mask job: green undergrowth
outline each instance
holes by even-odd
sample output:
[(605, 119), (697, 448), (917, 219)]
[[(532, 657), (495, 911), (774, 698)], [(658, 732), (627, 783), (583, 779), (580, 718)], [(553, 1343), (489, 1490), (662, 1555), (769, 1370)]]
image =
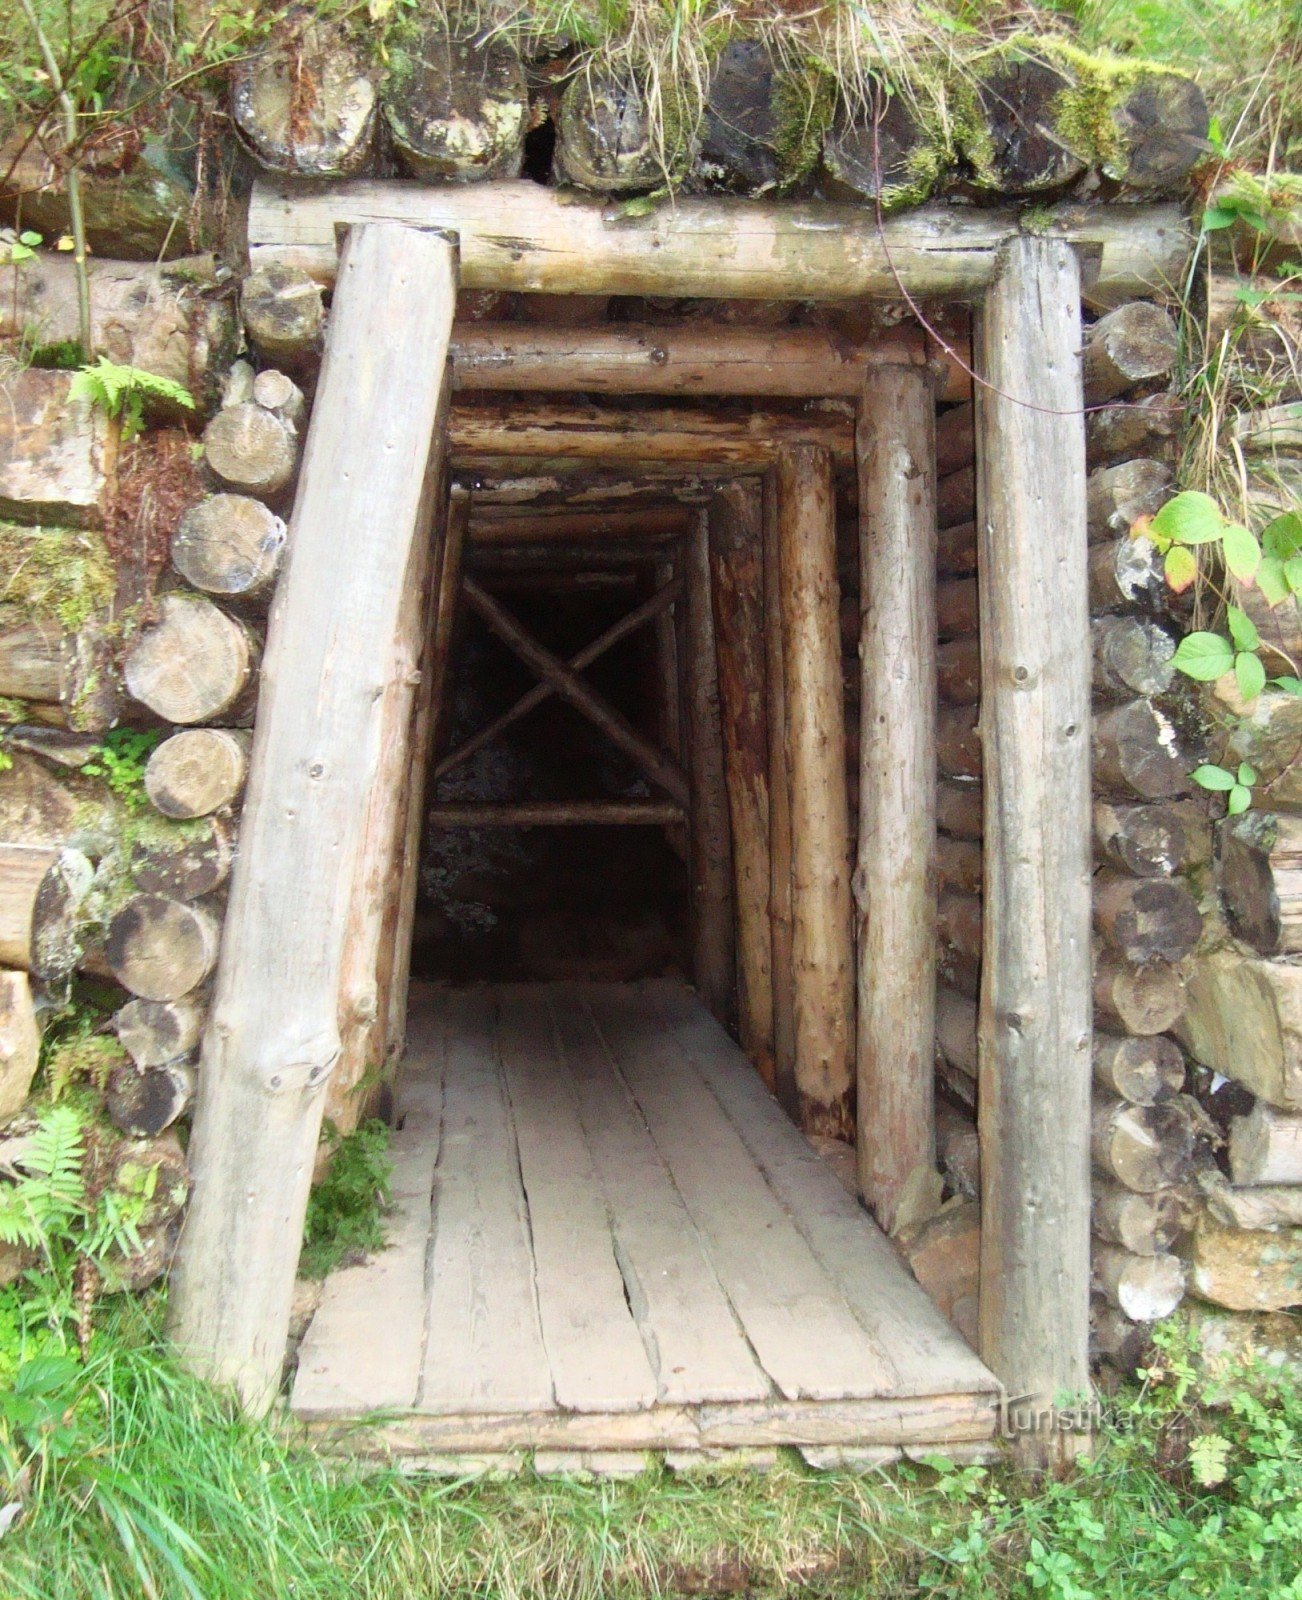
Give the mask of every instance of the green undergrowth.
[(1137, 1600), (1302, 1596), (1302, 1393), (1295, 1376), (1242, 1375), (1219, 1384), (1214, 1407), (1205, 1405), (1186, 1353), (1172, 1334), (1147, 1380), (1110, 1404), (1096, 1456), (1067, 1481), (1038, 1483), (1001, 1468), (913, 1465), (860, 1474), (811, 1472), (792, 1454), (770, 1471), (675, 1474), (654, 1461), (633, 1481), (587, 1483), (522, 1475), (499, 1482), (442, 1480), (326, 1462), (274, 1427), (238, 1417), (217, 1394), (179, 1373), (158, 1348), (161, 1303), (120, 1303), (93, 1338), (84, 1365), (42, 1335), (0, 1403), (0, 1465), (25, 1512), (0, 1542), (0, 1593), (13, 1600), (243, 1599), (408, 1600), (479, 1596), (518, 1600), (613, 1600), (636, 1596), (954, 1597)]
[(303, 1277), (321, 1279), (338, 1266), (359, 1259), (385, 1243), (384, 1217), (391, 1203), (391, 1164), (388, 1157), (389, 1129), (384, 1122), (372, 1118), (345, 1137), (327, 1122), (323, 1138), (330, 1155), (330, 1167), (323, 1180), (315, 1186), (310, 1195), (299, 1271)]
[(112, 605), (116, 582), (115, 568), (100, 534), (69, 529), (47, 529), (0, 522), (0, 607), (12, 607), (32, 618), (54, 620), (71, 633), (81, 627), (93, 613), (105, 611)]

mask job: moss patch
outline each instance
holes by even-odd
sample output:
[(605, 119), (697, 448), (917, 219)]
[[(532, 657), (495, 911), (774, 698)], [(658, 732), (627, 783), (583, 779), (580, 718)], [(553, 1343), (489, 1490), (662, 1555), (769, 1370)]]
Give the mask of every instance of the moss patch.
[(77, 631), (93, 613), (107, 611), (112, 605), (116, 587), (114, 567), (102, 538), (96, 533), (0, 523), (0, 572), (7, 574), (0, 588), (0, 605), (15, 607), (30, 617), (55, 619), (68, 631)]

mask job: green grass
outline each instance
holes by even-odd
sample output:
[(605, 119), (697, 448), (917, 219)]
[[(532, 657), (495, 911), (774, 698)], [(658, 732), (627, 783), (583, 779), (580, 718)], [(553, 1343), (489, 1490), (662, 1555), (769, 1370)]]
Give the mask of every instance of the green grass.
[[(1215, 1411), (1201, 1410), (1179, 1349), (1165, 1357), (1154, 1380), (1115, 1406), (1096, 1458), (1069, 1481), (1037, 1486), (1002, 1470), (911, 1467), (862, 1475), (810, 1473), (793, 1457), (768, 1474), (724, 1473), (688, 1478), (653, 1466), (637, 1480), (588, 1484), (523, 1476), (499, 1483), (442, 1481), (329, 1464), (262, 1425), (236, 1417), (218, 1396), (175, 1371), (153, 1341), (157, 1313), (126, 1305), (100, 1330), (87, 1367), (75, 1369), (47, 1408), (63, 1420), (59, 1441), (28, 1455), (29, 1510), (0, 1543), (0, 1592), (9, 1600), (204, 1596), (204, 1600), (436, 1600), (478, 1595), (509, 1600), (619, 1600), (625, 1596), (720, 1595), (835, 1597), (904, 1596), (1137, 1600), (1302, 1596), (1302, 1392), (1295, 1381), (1232, 1385)], [(0, 1462), (17, 1437), (0, 1404)]]

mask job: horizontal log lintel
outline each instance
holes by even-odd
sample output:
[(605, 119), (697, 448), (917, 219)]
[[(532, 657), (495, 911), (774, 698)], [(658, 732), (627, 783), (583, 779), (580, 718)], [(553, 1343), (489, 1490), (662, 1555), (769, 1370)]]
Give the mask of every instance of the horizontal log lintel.
[(432, 804), (427, 810), (428, 819), (436, 827), (630, 826), (658, 826), (680, 824), (686, 821), (685, 810), (674, 802), (648, 801), (624, 802), (606, 801), (511, 803)]

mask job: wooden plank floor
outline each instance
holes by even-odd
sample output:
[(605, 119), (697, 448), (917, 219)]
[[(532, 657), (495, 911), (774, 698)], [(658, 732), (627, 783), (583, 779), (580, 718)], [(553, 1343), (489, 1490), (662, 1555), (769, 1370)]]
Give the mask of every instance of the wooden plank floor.
[(627, 1464), (632, 1451), (683, 1453), (807, 1446), (812, 1455), (934, 1448), (962, 1453), (993, 1438), (997, 1383), (902, 1266), (890, 1244), (780, 1111), (742, 1054), (686, 986), (665, 982), (640, 985), (545, 985), (415, 989), (394, 1150), (396, 1207), (387, 1251), (331, 1277), (301, 1348), (291, 1405), (298, 1418), (335, 1445), (426, 1460), (505, 1459), (528, 1449), (561, 1461), (601, 1459)]

